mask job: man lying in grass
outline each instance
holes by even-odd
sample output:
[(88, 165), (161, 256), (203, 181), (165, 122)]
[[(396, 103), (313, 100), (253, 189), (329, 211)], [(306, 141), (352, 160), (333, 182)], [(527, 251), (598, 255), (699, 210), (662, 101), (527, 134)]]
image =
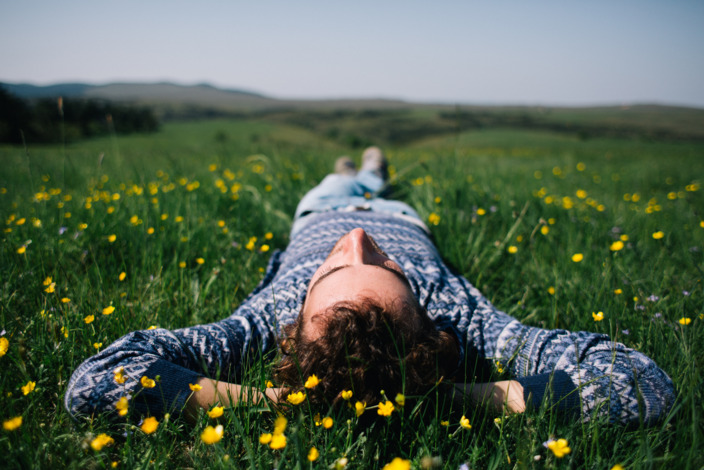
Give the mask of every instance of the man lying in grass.
[[(418, 214), (406, 204), (377, 197), (387, 182), (386, 160), (378, 147), (365, 150), (360, 172), (346, 156), (337, 160), (335, 174), (329, 175), (303, 198), (296, 211), (289, 247), (271, 258), (263, 281), (231, 316), (216, 323), (175, 330), (155, 329), (130, 333), (82, 364), (72, 376), (64, 402), (72, 416), (103, 412), (118, 413), (116, 405), (143, 414), (185, 413), (187, 417), (197, 416), (197, 409), (266, 397), (276, 403), (296, 396), (318, 406), (335, 407), (351, 396), (364, 407), (374, 407), (398, 393), (420, 397), (443, 379), (444, 384), (456, 380), (455, 389), (476, 401), (518, 413), (545, 404), (586, 419), (604, 415), (612, 422), (653, 424), (668, 412), (675, 398), (671, 379), (651, 359), (600, 334), (528, 327), (497, 309), (467, 280), (451, 272), (442, 260)], [(275, 349), (279, 342), (284, 358), (276, 365), (274, 378), (278, 385), (257, 391), (236, 384), (245, 366), (264, 352)], [(514, 379), (480, 384), (473, 379), (486, 364), (508, 371)]]

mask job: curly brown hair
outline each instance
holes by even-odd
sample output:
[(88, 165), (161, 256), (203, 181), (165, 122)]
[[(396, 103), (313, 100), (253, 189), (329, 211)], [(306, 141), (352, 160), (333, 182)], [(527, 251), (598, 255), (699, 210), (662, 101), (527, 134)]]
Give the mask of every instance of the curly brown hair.
[[(371, 298), (363, 298), (355, 302), (339, 302), (330, 307), (324, 314), (325, 320), (321, 336), (311, 341), (304, 338), (302, 313), (293, 324), (283, 327), (284, 336), (280, 344), (285, 357), (275, 366), (274, 377), (288, 392), (304, 390), (303, 382), (314, 373), (321, 381), (314, 389), (305, 389), (310, 405), (318, 408), (338, 408), (343, 402), (341, 391), (351, 390), (355, 401), (360, 401), (372, 405), (382, 401), (382, 390), (390, 400), (401, 392), (410, 396), (422, 396), (443, 377), (448, 380), (458, 366), (459, 352), (457, 338), (452, 334), (437, 329), (425, 310), (419, 305), (399, 300), (383, 306)], [(415, 315), (420, 321), (407, 321)]]

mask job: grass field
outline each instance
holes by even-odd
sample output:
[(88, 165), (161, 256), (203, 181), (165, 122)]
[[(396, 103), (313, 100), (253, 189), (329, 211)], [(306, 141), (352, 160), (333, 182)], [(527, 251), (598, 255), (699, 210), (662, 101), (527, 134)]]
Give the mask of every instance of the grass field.
[[(315, 426), (312, 417), (300, 411), (288, 413), (287, 446), (277, 451), (259, 443), (259, 435), (272, 430), (275, 415), (255, 406), (228, 409), (220, 420), (226, 430), (220, 443), (207, 446), (199, 437), (210, 420), (204, 414), (196, 427), (174, 418), (161, 421), (155, 433), (144, 433), (134, 420), (115, 425), (100, 417), (78, 423), (71, 420), (61, 402), (72, 371), (83, 360), (130, 331), (155, 326), (173, 328), (214, 321), (228, 315), (258, 283), (272, 250), (285, 248), (296, 201), (331, 169), (337, 155), (358, 153), (307, 131), (259, 121), (203, 121), (165, 125), (158, 135), (109, 138), (56, 147), (1, 147), (0, 212), (2, 216), (0, 316), (0, 418), (7, 428), (0, 433), (0, 452), (7, 468), (336, 468), (347, 458), (348, 468), (381, 467), (396, 457), (408, 458), (415, 469), (434, 464), (454, 469), (466, 462), (470, 468), (648, 468), (702, 468), (704, 462), (703, 386), (704, 332), (704, 190), (704, 144), (592, 139), (583, 142), (568, 135), (525, 131), (483, 130), (388, 149), (396, 196), (414, 205), (428, 222), (445, 259), (479, 288), (497, 307), (533, 326), (602, 332), (652, 357), (671, 377), (679, 390), (676, 405), (665, 421), (651, 428), (573, 422), (545, 409), (506, 417), (498, 424), (479, 409), (466, 411), (473, 429), (439, 425), (444, 416), (432, 416), (428, 426), (398, 421), (399, 433), (381, 425), (360, 435), (354, 431), (354, 413), (334, 415), (331, 429)], [(572, 452), (559, 460), (542, 444), (551, 437), (567, 439)], [(115, 441), (97, 451), (90, 445), (103, 432)], [(267, 362), (250, 373), (252, 384), (268, 376)], [(312, 464), (306, 457), (313, 445), (321, 456)], [(605, 319), (595, 322), (591, 313), (602, 311)], [(116, 308), (109, 316), (101, 312), (110, 305)]]

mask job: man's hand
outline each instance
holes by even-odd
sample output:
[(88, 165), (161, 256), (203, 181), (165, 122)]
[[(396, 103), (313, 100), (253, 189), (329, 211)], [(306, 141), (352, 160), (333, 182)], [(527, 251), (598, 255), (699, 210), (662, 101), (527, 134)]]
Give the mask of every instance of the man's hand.
[(513, 413), (521, 413), (525, 411), (526, 407), (523, 394), (523, 387), (519, 382), (512, 380), (492, 382), (487, 383), (463, 384), (459, 383), (454, 385), (456, 391), (460, 392), (465, 396), (469, 396), (474, 403), (479, 405), (487, 403), (497, 411), (507, 411)]
[(269, 399), (272, 403), (278, 403), (282, 389), (278, 388), (266, 388), (263, 392), (259, 389), (251, 387), (243, 387), (238, 384), (234, 384), (220, 381), (216, 381), (202, 376), (197, 383), (202, 388), (193, 393), (188, 400), (185, 407), (184, 415), (189, 422), (194, 423), (197, 418), (199, 409), (209, 410), (214, 405), (219, 403), (220, 406), (231, 407), (241, 402), (248, 403), (257, 403), (265, 399)]

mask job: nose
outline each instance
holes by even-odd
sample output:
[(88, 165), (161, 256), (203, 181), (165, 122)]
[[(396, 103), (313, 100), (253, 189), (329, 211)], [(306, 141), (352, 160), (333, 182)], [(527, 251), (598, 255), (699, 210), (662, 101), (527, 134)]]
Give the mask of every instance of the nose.
[(374, 245), (365, 231), (361, 228), (357, 228), (349, 232), (345, 245), (345, 256), (349, 264), (373, 264), (376, 259), (380, 254), (375, 250)]

